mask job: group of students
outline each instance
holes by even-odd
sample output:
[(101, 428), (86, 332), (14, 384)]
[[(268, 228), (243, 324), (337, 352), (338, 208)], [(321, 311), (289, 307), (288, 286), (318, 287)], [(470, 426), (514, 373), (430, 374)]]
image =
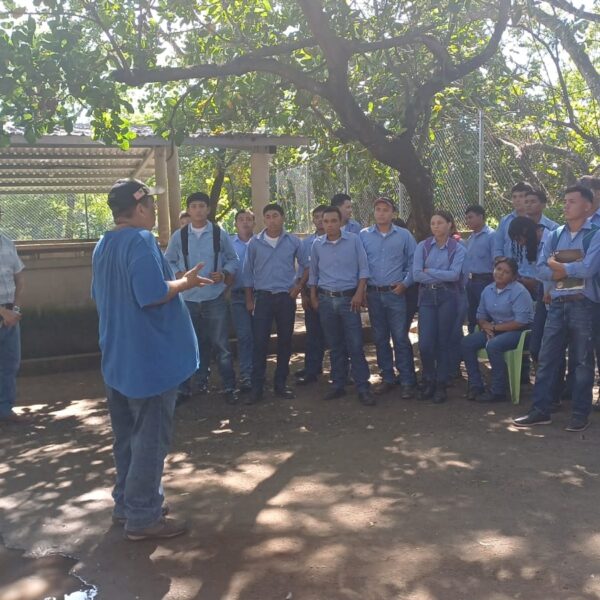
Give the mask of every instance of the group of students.
[[(210, 361), (216, 359), (227, 401), (239, 401), (228, 335), (229, 315), (235, 328), (239, 358), (239, 388), (248, 404), (259, 402), (264, 394), (267, 353), (273, 321), (277, 332), (277, 360), (272, 389), (277, 397), (292, 398), (295, 392), (287, 386), (297, 297), (301, 295), (306, 324), (305, 365), (296, 375), (296, 386), (313, 384), (322, 372), (325, 349), (330, 351), (331, 387), (325, 397), (329, 400), (344, 396), (350, 375), (363, 405), (374, 405), (376, 395), (398, 389), (401, 398), (431, 399), (435, 404), (447, 401), (447, 386), (464, 360), (469, 382), (467, 398), (484, 403), (507, 400), (507, 375), (502, 353), (517, 347), (522, 331), (531, 328), (530, 353), (537, 365), (534, 407), (526, 417), (515, 420), (515, 425), (524, 426), (550, 422), (550, 413), (562, 394), (568, 347), (568, 389), (573, 400), (573, 413), (568, 430), (580, 430), (589, 424), (594, 374), (592, 329), (600, 330), (600, 299), (595, 280), (600, 264), (597, 252), (600, 236), (596, 236), (600, 180), (588, 176), (564, 192), (564, 227), (543, 215), (547, 200), (545, 193), (521, 181), (510, 190), (514, 210), (501, 220), (496, 232), (486, 224), (484, 207), (475, 204), (466, 208), (466, 221), (471, 233), (464, 242), (457, 232), (453, 216), (444, 210), (435, 211), (431, 219), (431, 236), (418, 243), (397, 216), (393, 201), (383, 196), (373, 202), (374, 225), (363, 229), (352, 217), (352, 202), (348, 194), (336, 194), (329, 205), (320, 205), (312, 211), (315, 232), (302, 240), (286, 231), (284, 209), (273, 203), (263, 208), (264, 229), (254, 236), (255, 215), (242, 209), (235, 217), (236, 234), (231, 236), (208, 220), (210, 199), (203, 192), (189, 195), (185, 215), (192, 221), (174, 233), (164, 255), (179, 276), (193, 264), (204, 263), (200, 273), (215, 283), (184, 293), (200, 346), (200, 371), (180, 388), (180, 402), (195, 392), (206, 392)], [(367, 308), (382, 382), (371, 390), (363, 343), (361, 307)], [(417, 309), (421, 380), (418, 387), (409, 329)], [(485, 389), (476, 354), (485, 347), (491, 364), (491, 385)], [(524, 378), (529, 380), (529, 358), (525, 358)], [(572, 262), (565, 250), (578, 250)], [(470, 334), (462, 336), (465, 320)]]
[[(329, 205), (313, 209), (314, 234), (302, 240), (284, 230), (284, 209), (273, 203), (263, 208), (264, 229), (254, 236), (255, 216), (247, 210), (236, 214), (236, 235), (231, 236), (209, 219), (209, 198), (200, 192), (186, 199), (191, 222), (174, 233), (164, 255), (151, 232), (156, 222), (155, 191), (136, 180), (118, 180), (107, 199), (116, 227), (105, 234), (94, 249), (92, 294), (98, 308), (102, 370), (113, 432), (116, 473), (113, 522), (124, 525), (124, 536), (131, 540), (174, 537), (186, 531), (186, 524), (169, 516), (160, 484), (165, 457), (170, 445), (176, 403), (196, 391), (206, 391), (210, 360), (215, 357), (228, 402), (238, 402), (238, 387), (249, 404), (261, 401), (265, 384), (267, 355), (273, 321), (277, 332), (277, 363), (273, 380), (275, 395), (288, 399), (294, 394), (287, 384), (297, 297), (301, 294), (306, 320), (305, 364), (296, 385), (311, 385), (321, 372), (326, 348), (330, 348), (331, 387), (326, 396), (329, 401), (344, 395), (350, 373), (362, 404), (374, 404), (363, 346), (361, 308), (368, 308), (382, 382), (372, 392), (383, 393), (398, 389), (401, 396), (445, 402), (447, 384), (463, 359), (469, 376), (468, 397), (481, 403), (506, 400), (506, 370), (501, 353), (515, 347), (523, 330), (532, 329), (531, 352), (537, 363), (532, 409), (513, 423), (522, 427), (551, 423), (552, 404), (565, 373), (573, 410), (567, 429), (578, 432), (588, 427), (594, 377), (594, 343), (600, 345), (600, 180), (588, 178), (564, 191), (564, 226), (559, 226), (544, 216), (545, 194), (522, 183), (512, 189), (513, 212), (503, 218), (496, 232), (488, 228), (482, 207), (470, 205), (465, 214), (472, 233), (464, 243), (458, 236), (451, 214), (436, 210), (431, 219), (431, 236), (417, 244), (410, 232), (394, 219), (395, 206), (384, 196), (373, 201), (374, 225), (364, 228), (351, 219), (351, 198), (337, 194)], [(421, 380), (418, 387), (408, 329), (418, 309)], [(492, 366), (491, 387), (485, 391), (476, 352), (485, 346)], [(228, 341), (230, 314), (237, 333), (240, 369), (238, 386)], [(462, 336), (465, 317), (469, 325), (469, 335)]]

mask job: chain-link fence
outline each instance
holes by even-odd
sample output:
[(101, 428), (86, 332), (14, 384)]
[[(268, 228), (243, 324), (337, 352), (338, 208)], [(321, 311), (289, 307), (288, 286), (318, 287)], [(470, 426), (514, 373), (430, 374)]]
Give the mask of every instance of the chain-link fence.
[[(506, 148), (498, 144), (489, 126), (485, 126), (479, 114), (446, 119), (434, 128), (425, 161), (431, 170), (434, 183), (434, 202), (436, 207), (446, 209), (454, 215), (459, 228), (465, 228), (464, 213), (469, 204), (482, 203), (486, 208), (490, 223), (494, 224), (505, 214), (511, 210), (510, 187), (523, 177), (518, 165)], [(353, 200), (354, 217), (365, 225), (372, 222), (372, 200), (382, 194), (391, 197), (399, 208), (399, 215), (406, 220), (410, 217), (410, 200), (395, 171), (374, 163), (355, 161), (345, 153), (336, 164), (324, 167), (316, 161), (309, 161), (302, 165), (277, 171), (274, 192), (276, 199), (286, 207), (289, 221), (302, 233), (312, 230), (310, 211), (317, 204), (328, 203), (332, 195), (339, 192), (348, 192)]]
[(0, 228), (11, 238), (17, 240), (87, 240), (96, 239), (113, 226), (113, 219), (106, 202), (106, 194), (12, 194), (10, 195), (0, 195)]

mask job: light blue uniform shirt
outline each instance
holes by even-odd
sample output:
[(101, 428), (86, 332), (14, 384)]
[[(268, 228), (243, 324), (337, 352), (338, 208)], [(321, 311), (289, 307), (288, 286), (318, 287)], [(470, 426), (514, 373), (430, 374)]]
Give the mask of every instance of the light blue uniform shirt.
[(518, 214), (514, 211), (502, 217), (494, 236), (494, 258), (499, 256), (512, 257), (512, 242), (508, 234), (508, 229), (511, 222)]
[(156, 304), (168, 294), (167, 281), (175, 279), (171, 268), (160, 250), (152, 233), (144, 229), (127, 227), (119, 230), (107, 232), (95, 246), (92, 261), (92, 297), (96, 303), (99, 317), (99, 342), (102, 353), (102, 375), (106, 384), (129, 398), (144, 398), (154, 396), (175, 388), (193, 374), (198, 366), (198, 347), (190, 316), (179, 294), (166, 303)]
[(543, 214), (542, 215), (538, 224), (542, 226), (546, 229), (552, 231), (559, 227), (559, 224), (555, 222)]
[(301, 247), (298, 259), (299, 265), (299, 272), (303, 275), (304, 270), (308, 269), (310, 264), (310, 260), (311, 250), (313, 244), (315, 240), (319, 237), (316, 232), (301, 240)]
[(349, 220), (346, 225), (344, 225), (341, 230), (350, 233), (359, 234), (362, 229), (362, 225), (360, 223), (353, 219), (349, 219)]
[(520, 283), (515, 281), (510, 283), (502, 290), (498, 290), (494, 282), (485, 287), (482, 293), (476, 316), (477, 319), (484, 319), (496, 324), (504, 323), (515, 321), (521, 324), (528, 324), (533, 321), (534, 307), (530, 292)]
[[(424, 258), (425, 252), (424, 247), (427, 240), (422, 240), (417, 246), (414, 254), (413, 265), (413, 280), (420, 283), (430, 284), (446, 282), (456, 282), (460, 281), (462, 268), (466, 254), (464, 246), (458, 241), (452, 262), (450, 265), (448, 250), (448, 241), (441, 249), (434, 243), (425, 263)], [(424, 268), (429, 270), (425, 273)]]
[(599, 227), (600, 227), (600, 209), (598, 209), (590, 218), (591, 223)]
[(251, 239), (248, 245), (243, 267), (243, 281), (245, 287), (276, 293), (289, 291), (294, 285), (297, 278), (296, 265), (300, 252), (301, 243), (299, 238), (283, 230), (274, 249), (264, 238), (265, 229)]
[(369, 268), (366, 252), (358, 236), (354, 234), (343, 231), (340, 238), (334, 242), (329, 241), (325, 235), (316, 239), (312, 246), (311, 252), (309, 282), (309, 286), (317, 286), (326, 290), (339, 292), (356, 288), (360, 279), (365, 279), (369, 277)]
[[(585, 233), (593, 228), (589, 218), (576, 236), (572, 239), (567, 225), (562, 226), (549, 235), (548, 239), (544, 245), (538, 261), (538, 275), (541, 280), (552, 282), (550, 294), (553, 299), (560, 296), (581, 293), (581, 290), (556, 290), (556, 282), (552, 280), (553, 271), (547, 266), (547, 261), (553, 252), (566, 249), (578, 249), (584, 252), (583, 245), (583, 238)], [(593, 280), (600, 270), (600, 230), (593, 237), (582, 261), (570, 263), (564, 265), (568, 276), (584, 279), (584, 285), (583, 294), (589, 299), (595, 302), (600, 302), (600, 293)], [(558, 235), (558, 242), (553, 246), (552, 240)]]
[(404, 282), (407, 287), (412, 284), (412, 276), (411, 272), (414, 252), (416, 247), (416, 241), (408, 230), (392, 225), (390, 231), (385, 235), (380, 232), (376, 224), (361, 231), (359, 237), (367, 254), (370, 276), (368, 280), (368, 285), (377, 286), (389, 286)]
[(494, 266), (494, 237), (495, 233), (493, 229), (485, 224), (481, 231), (471, 234), (465, 243), (466, 247), (466, 255), (463, 267), (463, 272), (467, 274), (488, 274), (493, 272)]
[(242, 272), (242, 266), (244, 262), (246, 251), (250, 240), (247, 242), (242, 241), (236, 233), (231, 236), (233, 247), (237, 255), (239, 262), (239, 267), (236, 272), (233, 285), (231, 287), (232, 291), (244, 290)]
[[(198, 275), (208, 278), (214, 267), (213, 232), (213, 224), (208, 220), (205, 231), (198, 237), (191, 229), (191, 224), (188, 225), (188, 260), (189, 268), (193, 268), (197, 263), (205, 263)], [(217, 266), (217, 271), (226, 271), (234, 276), (239, 267), (239, 261), (229, 236), (221, 227), (220, 229), (221, 240)], [(173, 233), (165, 253), (166, 258), (175, 272), (182, 272), (186, 270), (182, 249), (181, 236), (181, 229)], [(220, 296), (225, 289), (224, 281), (199, 288), (193, 288), (182, 293), (185, 301), (200, 302), (212, 300)]]

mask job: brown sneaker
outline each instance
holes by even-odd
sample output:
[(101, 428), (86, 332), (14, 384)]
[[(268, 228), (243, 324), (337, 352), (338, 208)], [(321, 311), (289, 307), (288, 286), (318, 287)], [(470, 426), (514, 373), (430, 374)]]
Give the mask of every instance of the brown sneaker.
[(175, 537), (183, 534), (187, 532), (188, 528), (185, 522), (168, 517), (162, 517), (156, 524), (140, 530), (132, 531), (125, 529), (124, 534), (124, 538), (131, 541), (138, 541), (152, 539), (166, 539)]
[[(112, 516), (112, 520), (113, 524), (118, 525), (125, 525), (126, 521), (126, 517), (121, 517), (113, 514)], [(162, 506), (162, 517), (167, 516), (170, 512), (170, 506), (165, 502)]]

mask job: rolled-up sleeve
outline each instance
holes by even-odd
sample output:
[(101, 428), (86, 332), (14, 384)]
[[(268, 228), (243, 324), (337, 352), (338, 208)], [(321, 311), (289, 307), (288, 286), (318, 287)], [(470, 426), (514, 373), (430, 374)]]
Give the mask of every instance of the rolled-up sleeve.
[(532, 297), (527, 290), (521, 290), (514, 300), (513, 305), (514, 319), (517, 323), (524, 324), (532, 323), (534, 310)]
[(357, 252), (358, 260), (358, 279), (367, 279), (369, 276), (369, 271), (368, 258), (364, 247), (359, 237), (357, 235), (355, 238), (355, 244)]

